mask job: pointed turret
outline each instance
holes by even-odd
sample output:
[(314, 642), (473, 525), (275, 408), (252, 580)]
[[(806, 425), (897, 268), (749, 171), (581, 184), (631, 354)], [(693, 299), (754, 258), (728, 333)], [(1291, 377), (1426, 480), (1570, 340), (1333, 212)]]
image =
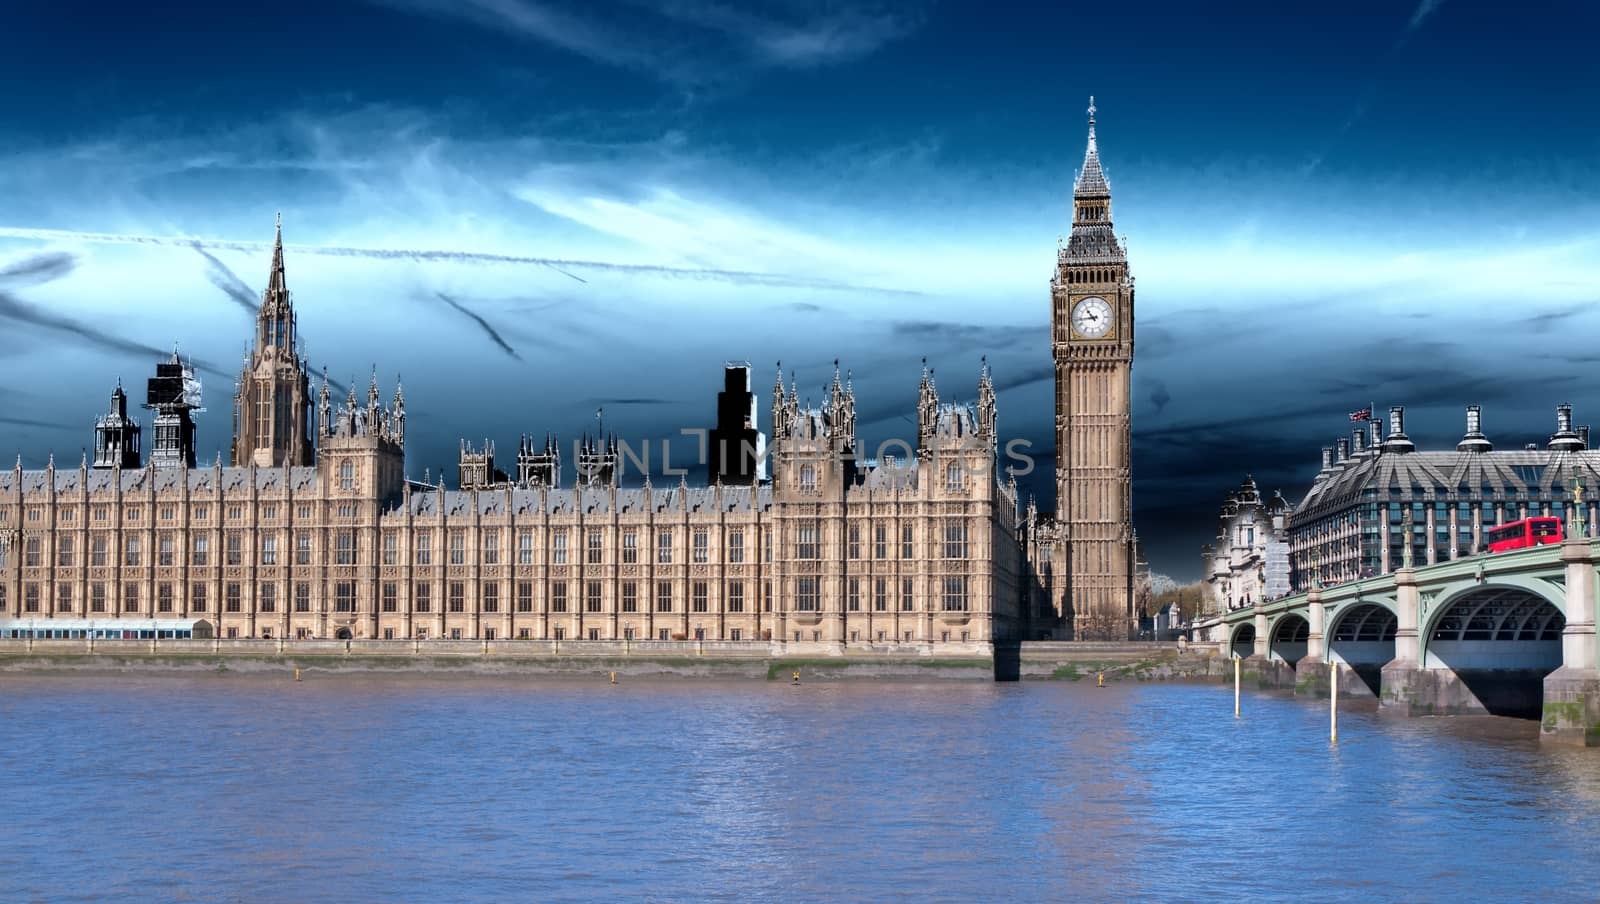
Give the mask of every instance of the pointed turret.
[(405, 433), (405, 409), (402, 380), (397, 373), (397, 379), (390, 416), (390, 438), (394, 443), (403, 445)]
[(985, 356), (982, 363), (978, 393), (978, 401), (977, 424), (979, 435), (991, 441), (996, 438), (996, 419), (997, 415), (995, 395), (989, 367)]
[(930, 454), (932, 440), (937, 430), (938, 412), (938, 398), (933, 373), (928, 367), (925, 357), (922, 362), (922, 369), (919, 390), (917, 415), (918, 435), (918, 457), (925, 457)]
[(329, 381), (326, 367), (324, 367), (318, 395), (318, 427), (320, 436), (326, 436), (331, 434), (333, 428), (332, 419), (332, 406), (330, 396)]
[(287, 301), (287, 293), (282, 242), (282, 219), (281, 212), (276, 214), (275, 225), (275, 239), (268, 284), (265, 300), (280, 300)]
[(790, 423), (787, 417), (787, 408), (785, 391), (782, 378), (781, 361), (776, 364), (777, 370), (775, 383), (772, 396), (772, 428), (774, 440), (786, 438), (789, 434)]
[(119, 380), (110, 397), (110, 407), (108, 413), (97, 419), (95, 427), (95, 449), (94, 466), (98, 469), (119, 467), (128, 468), (138, 468), (141, 457), (141, 425), (128, 416), (126, 395)]
[(1088, 134), (1084, 162), (1074, 186), (1074, 199), (1103, 199), (1108, 201), (1110, 197), (1110, 186), (1102, 168), (1098, 154), (1097, 140), (1095, 128), (1095, 115), (1097, 111), (1092, 95), (1087, 109), (1088, 119)]

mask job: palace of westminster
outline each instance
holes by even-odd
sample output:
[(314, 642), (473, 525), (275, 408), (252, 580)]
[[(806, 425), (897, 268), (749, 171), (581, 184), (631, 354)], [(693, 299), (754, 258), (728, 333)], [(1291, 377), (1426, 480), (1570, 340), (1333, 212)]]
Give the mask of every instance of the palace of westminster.
[(0, 626), (59, 624), (65, 637), (100, 620), (204, 623), (212, 637), (279, 638), (800, 641), (858, 645), (982, 645), (1023, 638), (1124, 639), (1135, 629), (1129, 466), (1129, 383), (1133, 349), (1133, 281), (1110, 215), (1110, 188), (1099, 162), (1091, 101), (1087, 151), (1075, 185), (1072, 236), (1060, 246), (1051, 285), (1052, 345), (1056, 368), (1056, 514), (1021, 505), (997, 458), (995, 391), (985, 366), (974, 405), (942, 403), (926, 370), (919, 387), (915, 452), (905, 460), (862, 461), (857, 455), (854, 392), (836, 373), (824, 405), (804, 408), (780, 375), (772, 391), (769, 436), (759, 434), (748, 366), (729, 365), (710, 440), (709, 485), (621, 487), (617, 440), (587, 436), (578, 448), (575, 484), (565, 487), (558, 443), (522, 438), (512, 475), (497, 469), (493, 448), (463, 445), (457, 489), (407, 479), (404, 449), (407, 421), (401, 388), (384, 400), (375, 376), (362, 402), (353, 386), (341, 404), (331, 400), (326, 378), (314, 395), (286, 281), (280, 225), (250, 353), (235, 386), (231, 466), (196, 464), (194, 411), (200, 402), (190, 366), (174, 354), (148, 383), (145, 407), (153, 412), (153, 441), (147, 457), (120, 383), (95, 427), (94, 455), (74, 468), (0, 470)]

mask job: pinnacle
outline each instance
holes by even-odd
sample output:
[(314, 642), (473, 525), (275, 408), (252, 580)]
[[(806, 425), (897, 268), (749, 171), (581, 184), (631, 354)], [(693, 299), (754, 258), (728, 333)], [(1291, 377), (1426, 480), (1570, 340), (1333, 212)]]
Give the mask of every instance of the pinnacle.
[(1099, 159), (1094, 117), (1096, 110), (1092, 96), (1088, 110), (1089, 115), (1087, 143), (1084, 161), (1074, 188), (1074, 196), (1078, 198), (1093, 197), (1109, 197), (1110, 189)]
[(269, 299), (281, 297), (286, 291), (286, 283), (284, 271), (281, 220), (281, 211), (277, 217), (274, 245), (268, 285), (266, 294)]

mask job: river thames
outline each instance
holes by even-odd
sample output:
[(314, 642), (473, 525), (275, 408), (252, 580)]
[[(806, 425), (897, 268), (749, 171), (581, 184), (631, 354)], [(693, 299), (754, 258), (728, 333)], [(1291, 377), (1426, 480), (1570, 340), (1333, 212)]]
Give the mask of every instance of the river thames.
[(0, 678), (0, 760), (6, 779), (0, 865), (0, 898), (9, 901), (195, 900), (486, 901), (619, 898), (758, 900), (1231, 899), (1592, 900), (1594, 838), (1600, 835), (1600, 751), (1540, 749), (1534, 723), (1492, 719), (1393, 720), (1362, 709), (1341, 713), (1341, 743), (1329, 747), (1326, 705), (1246, 693), (1243, 720), (1232, 719), (1231, 689), (1200, 684), (940, 683), (505, 682), (474, 680), (236, 677), (6, 677)]

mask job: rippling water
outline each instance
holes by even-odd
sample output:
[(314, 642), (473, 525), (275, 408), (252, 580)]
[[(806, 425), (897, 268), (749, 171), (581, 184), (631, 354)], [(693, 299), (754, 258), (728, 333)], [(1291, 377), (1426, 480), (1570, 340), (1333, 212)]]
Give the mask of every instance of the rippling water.
[(1533, 723), (1494, 720), (1390, 720), (1370, 711), (1341, 713), (1341, 744), (1329, 748), (1325, 708), (1276, 696), (1246, 695), (1244, 720), (1231, 718), (1231, 689), (1208, 685), (944, 684), (582, 683), (202, 677), (4, 677), (0, 686), (0, 766), (6, 779), (0, 830), (0, 900), (579, 900), (618, 896), (666, 899), (1269, 899), (1544, 900), (1593, 899), (1593, 839), (1600, 835), (1600, 751), (1541, 750)]

